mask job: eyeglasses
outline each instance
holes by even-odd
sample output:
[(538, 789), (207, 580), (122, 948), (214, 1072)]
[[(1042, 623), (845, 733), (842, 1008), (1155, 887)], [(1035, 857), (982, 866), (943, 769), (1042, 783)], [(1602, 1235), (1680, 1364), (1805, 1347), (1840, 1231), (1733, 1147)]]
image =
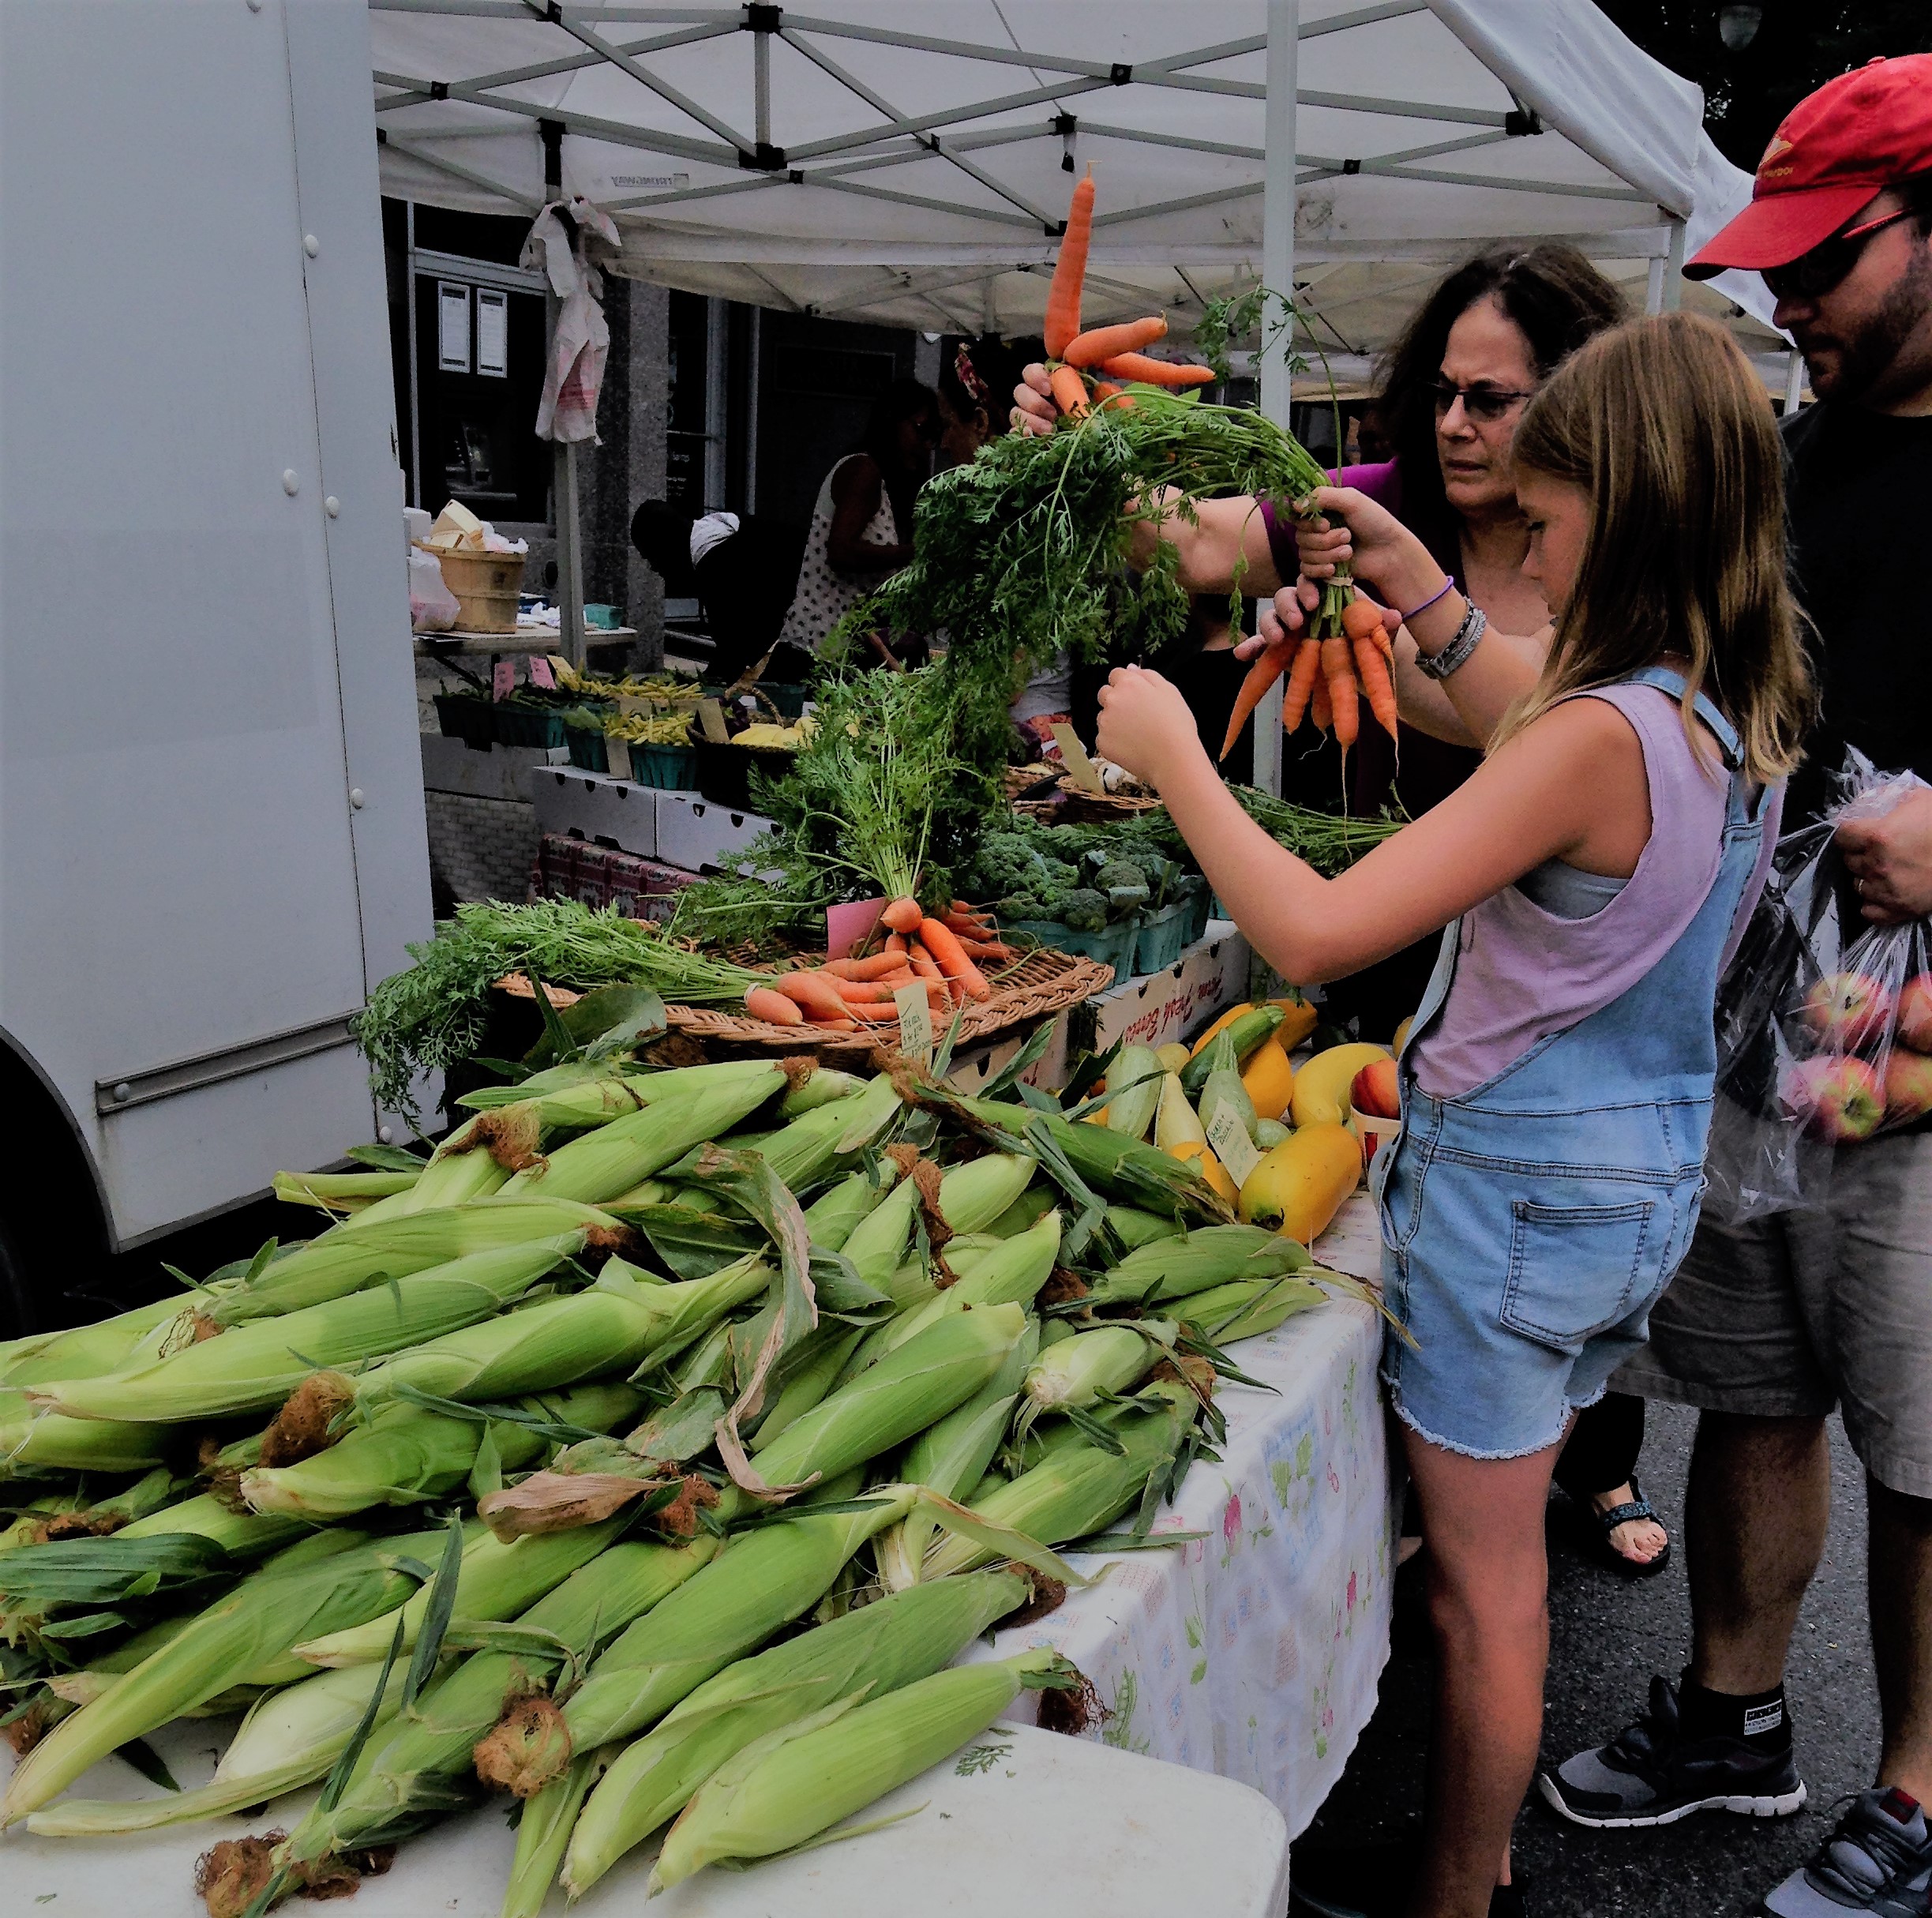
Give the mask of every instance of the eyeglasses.
[(1913, 216), (1910, 209), (1901, 209), (1831, 236), (1793, 261), (1780, 266), (1761, 269), (1761, 278), (1775, 299), (1816, 299), (1830, 293), (1843, 282), (1859, 261), (1868, 238), (1886, 227)]
[(1514, 407), (1534, 396), (1532, 392), (1504, 389), (1483, 384), (1460, 388), (1439, 379), (1431, 387), (1435, 418), (1439, 421), (1446, 418), (1459, 399), (1462, 403), (1466, 417), (1473, 423), (1491, 424), (1504, 418)]

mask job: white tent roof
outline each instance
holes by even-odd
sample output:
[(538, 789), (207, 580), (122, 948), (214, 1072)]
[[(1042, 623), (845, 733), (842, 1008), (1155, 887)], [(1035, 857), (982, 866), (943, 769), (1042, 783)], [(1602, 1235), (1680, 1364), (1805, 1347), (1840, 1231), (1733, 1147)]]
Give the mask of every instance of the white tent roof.
[[(1071, 181), (1090, 162), (1100, 187), (1086, 312), (1096, 319), (1164, 307), (1183, 312), (1261, 276), (1266, 0), (820, 0), (812, 10), (490, 0), (372, 0), (383, 186), (392, 194), (481, 212), (532, 212), (545, 197), (543, 127), (560, 128), (563, 185), (612, 212), (625, 238), (625, 272), (764, 305), (947, 330), (1036, 330)], [(1305, 303), (1329, 319), (1324, 343), (1362, 348), (1381, 343), (1439, 265), (1485, 240), (1560, 235), (1638, 282), (1671, 253), (1674, 223), (1690, 221), (1692, 245), (1749, 187), (1702, 134), (1701, 92), (1635, 48), (1586, 0), (1300, 0), (1296, 269)]]

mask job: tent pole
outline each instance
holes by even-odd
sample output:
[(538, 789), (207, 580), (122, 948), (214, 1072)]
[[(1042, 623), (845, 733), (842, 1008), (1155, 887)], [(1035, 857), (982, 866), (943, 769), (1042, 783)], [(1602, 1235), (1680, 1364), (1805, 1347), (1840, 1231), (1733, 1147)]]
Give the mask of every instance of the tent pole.
[[(1296, 103), (1299, 0), (1268, 0), (1264, 133), (1263, 283), (1270, 292), (1292, 298), (1296, 163)], [(1259, 790), (1277, 795), (1281, 791), (1283, 739), (1281, 730), (1282, 686), (1278, 680), (1259, 706), (1253, 722), (1253, 781)], [(1260, 410), (1284, 427), (1289, 422), (1291, 325), (1270, 331), (1264, 319), (1260, 371)]]
[[(585, 662), (582, 558), (578, 475), (574, 443), (560, 441), (553, 445), (552, 491), (557, 535), (557, 601), (560, 613), (559, 650), (572, 666), (581, 669)], [(560, 201), (564, 198), (561, 160), (562, 125), (546, 119), (538, 123), (544, 152), (546, 201)], [(547, 347), (553, 354), (557, 322), (561, 303), (553, 291), (546, 295)]]
[(1660, 311), (1669, 312), (1678, 310), (1681, 305), (1683, 267), (1686, 254), (1686, 222), (1675, 219), (1670, 223), (1668, 253), (1664, 265)]
[(1666, 264), (1663, 257), (1656, 257), (1649, 261), (1645, 310), (1646, 314), (1653, 316), (1663, 312)]

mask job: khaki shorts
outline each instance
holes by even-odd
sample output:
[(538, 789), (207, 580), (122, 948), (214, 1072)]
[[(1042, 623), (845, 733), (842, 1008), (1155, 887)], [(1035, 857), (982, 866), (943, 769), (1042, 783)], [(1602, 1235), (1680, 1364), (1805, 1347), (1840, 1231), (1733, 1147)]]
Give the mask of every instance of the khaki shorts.
[(1821, 1211), (1769, 1216), (1738, 1227), (1701, 1222), (1685, 1261), (1650, 1315), (1649, 1341), (1612, 1379), (1613, 1389), (1722, 1412), (1759, 1417), (1824, 1417), (1841, 1404), (1848, 1438), (1869, 1473), (1904, 1496), (1932, 1499), (1932, 1133), (1911, 1133), (1844, 1147), (1836, 1153), (1829, 1204)]

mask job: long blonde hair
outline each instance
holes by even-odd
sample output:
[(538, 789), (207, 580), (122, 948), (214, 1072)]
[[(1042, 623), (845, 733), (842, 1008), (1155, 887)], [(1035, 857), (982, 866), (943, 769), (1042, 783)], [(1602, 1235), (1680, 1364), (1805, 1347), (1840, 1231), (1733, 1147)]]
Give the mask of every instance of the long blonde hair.
[(1590, 495), (1592, 514), (1576, 583), (1536, 686), (1506, 718), (1493, 744), (1499, 744), (1568, 694), (1626, 677), (1668, 653), (1688, 659), (1683, 717), (1694, 748), (1705, 749), (1692, 719), (1694, 695), (1705, 691), (1739, 734), (1747, 776), (1765, 783), (1784, 777), (1797, 764), (1814, 708), (1813, 689), (1787, 576), (1781, 448), (1766, 392), (1735, 341), (1714, 321), (1682, 312), (1626, 323), (1589, 341), (1555, 373), (1528, 407), (1513, 439), (1515, 467), (1580, 486)]

